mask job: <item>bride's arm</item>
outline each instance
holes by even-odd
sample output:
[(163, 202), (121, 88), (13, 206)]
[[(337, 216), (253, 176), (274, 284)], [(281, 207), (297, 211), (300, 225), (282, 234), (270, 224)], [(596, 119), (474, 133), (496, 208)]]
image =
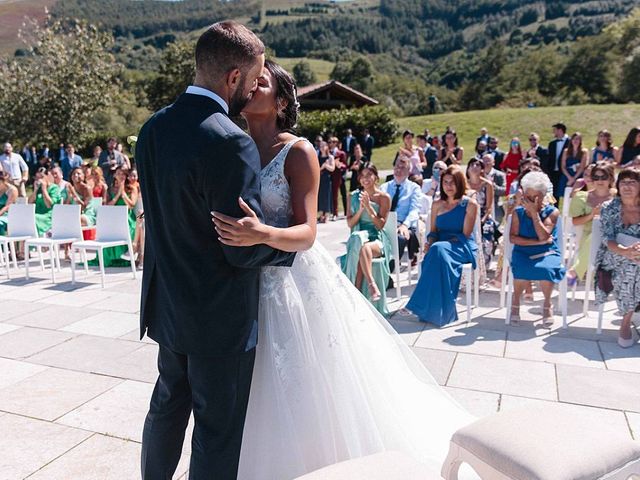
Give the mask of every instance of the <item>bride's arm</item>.
[(290, 185), (291, 199), (293, 214), (290, 227), (280, 228), (265, 225), (259, 222), (248, 206), (240, 204), (242, 208), (248, 216), (242, 219), (235, 219), (215, 212), (214, 222), (222, 243), (232, 246), (248, 246), (263, 243), (275, 249), (290, 252), (295, 252), (309, 249), (314, 243), (316, 235), (317, 204), (320, 172), (316, 152), (308, 142), (299, 142), (292, 147), (287, 156), (284, 171)]

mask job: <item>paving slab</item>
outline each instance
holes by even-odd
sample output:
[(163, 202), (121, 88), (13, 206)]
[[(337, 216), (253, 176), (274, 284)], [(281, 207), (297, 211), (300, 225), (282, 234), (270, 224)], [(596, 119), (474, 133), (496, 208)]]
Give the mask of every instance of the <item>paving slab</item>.
[(149, 344), (158, 344), (146, 335), (145, 334), (141, 340), (140, 337), (140, 331), (139, 326), (137, 328), (118, 338), (125, 340), (128, 340), (137, 342), (141, 342)]
[(0, 356), (6, 358), (23, 359), (67, 341), (75, 336), (75, 334), (50, 330), (40, 329), (28, 327), (22, 327), (18, 329), (0, 336)]
[(0, 302), (2, 306), (2, 314), (0, 317), (0, 322), (5, 322), (10, 323), (13, 318), (35, 311), (44, 309), (48, 306), (40, 303), (35, 303), (21, 300), (17, 300), (17, 298), (22, 298), (21, 293), (16, 292), (14, 296), (16, 298), (8, 299), (4, 299)]
[(631, 372), (640, 373), (640, 344), (638, 343), (629, 348), (622, 348), (617, 343), (600, 341), (599, 345), (604, 357), (607, 368), (611, 370), (617, 370)]
[(401, 319), (397, 316), (389, 320), (389, 322), (403, 339), (408, 346), (413, 346), (426, 326), (423, 323)]
[(7, 333), (17, 329), (21, 328), (20, 326), (11, 324), (1, 323), (0, 324), (0, 336)]
[(461, 406), (473, 415), (480, 418), (497, 412), (500, 396), (499, 394), (483, 392), (451, 387), (445, 387), (445, 389)]
[(52, 421), (78, 407), (122, 382), (122, 379), (53, 368), (47, 369), (6, 387), (0, 389), (0, 408), (5, 411), (44, 420)]
[(632, 412), (626, 412), (626, 416), (634, 439), (640, 441), (640, 414)]
[(60, 329), (67, 332), (81, 333), (89, 335), (100, 336), (115, 338), (122, 336), (139, 326), (140, 316), (137, 314), (124, 313), (115, 311), (100, 311), (96, 315), (88, 316), (76, 322)]
[(419, 358), (436, 380), (439, 385), (445, 385), (449, 376), (452, 367), (457, 354), (455, 352), (415, 347), (411, 349), (415, 355)]
[[(0, 358), (0, 389), (7, 387), (23, 380), (24, 379), (43, 371), (47, 369), (47, 366), (37, 365), (16, 360)], [(4, 407), (0, 404), (0, 410)]]
[(640, 374), (633, 373), (563, 365), (557, 365), (559, 399), (564, 402), (613, 409), (640, 412)]
[(447, 386), (463, 388), (487, 392), (508, 394), (552, 400), (557, 399), (555, 371), (554, 366), (546, 363), (488, 356), (464, 354), (457, 355)]
[(432, 327), (427, 327), (420, 335), (415, 344), (416, 347), (428, 348), (501, 357), (504, 352), (506, 336), (505, 332), (480, 328), (474, 326), (458, 325), (457, 326), (438, 328)]
[(44, 308), (10, 318), (8, 322), (14, 325), (17, 325), (56, 330), (95, 314), (99, 313), (99, 311), (83, 307), (82, 308), (57, 305), (38, 304), (33, 304)]
[[(93, 434), (88, 432), (39, 420), (7, 414), (0, 417), (0, 452), (0, 478), (7, 480), (21, 480), (36, 471), (74, 447)], [(75, 477), (68, 476), (65, 478), (84, 478), (83, 476)]]
[(128, 294), (116, 292), (111, 292), (114, 296), (110, 298), (101, 300), (90, 304), (92, 308), (128, 313), (135, 313), (140, 311), (140, 294)]
[(562, 337), (554, 334), (542, 336), (532, 335), (524, 333), (509, 332), (508, 336), (505, 357), (515, 358), (562, 364), (567, 364), (605, 369), (604, 361), (598, 345), (595, 341)]
[(29, 362), (84, 372), (101, 372), (111, 364), (117, 363), (119, 359), (142, 347), (140, 343), (108, 338), (83, 335), (79, 335), (70, 340), (29, 358)]
[[(66, 480), (71, 479), (94, 480), (119, 480), (140, 478), (140, 447), (137, 443), (96, 434), (66, 454), (48, 465), (28, 479), (33, 480)], [(187, 471), (188, 463), (183, 459), (179, 464), (174, 478), (179, 478)]]
[(43, 299), (41, 303), (46, 304), (69, 306), (78, 307), (83, 307), (105, 300), (114, 296), (117, 292), (108, 292), (101, 290), (78, 290)]
[(149, 344), (142, 342), (137, 342), (139, 348), (113, 361), (107, 362), (96, 368), (95, 372), (121, 378), (130, 379), (150, 383), (155, 383), (158, 377), (157, 362), (158, 348), (157, 344)]
[[(60, 292), (52, 290), (48, 290), (39, 286), (26, 285), (19, 288), (19, 297), (21, 301), (32, 302), (42, 300), (48, 297), (58, 296)], [(8, 300), (15, 299), (17, 294), (17, 290), (11, 290), (0, 294), (0, 300)]]

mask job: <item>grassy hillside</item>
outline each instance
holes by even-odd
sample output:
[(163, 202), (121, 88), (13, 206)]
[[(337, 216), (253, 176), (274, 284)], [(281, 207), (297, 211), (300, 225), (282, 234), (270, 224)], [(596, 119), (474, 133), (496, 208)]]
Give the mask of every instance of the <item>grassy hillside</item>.
[(7, 55), (12, 55), (16, 49), (22, 47), (22, 43), (17, 36), (19, 30), (27, 17), (34, 19), (43, 20), (45, 16), (45, 7), (50, 8), (55, 2), (55, 0), (0, 0), (0, 57)]
[[(507, 148), (511, 137), (518, 136), (524, 145), (528, 145), (527, 139), (530, 132), (537, 132), (541, 137), (541, 141), (545, 146), (551, 139), (551, 125), (559, 121), (563, 122), (567, 125), (569, 134), (578, 131), (583, 134), (585, 146), (594, 147), (597, 132), (604, 127), (613, 133), (614, 144), (619, 145), (623, 142), (630, 128), (640, 124), (640, 105), (581, 105), (583, 106), (553, 107), (526, 109), (498, 109), (482, 111), (474, 111), (402, 118), (398, 120), (401, 131), (409, 129), (417, 134), (429, 127), (431, 134), (442, 134), (448, 125), (455, 129), (465, 152), (465, 160), (473, 156), (475, 141), (482, 127), (487, 127), (491, 135), (496, 135), (500, 140), (500, 145), (503, 150)], [(400, 145), (400, 140), (397, 144), (379, 148), (374, 150), (374, 163), (380, 168), (390, 168), (397, 149)]]
[(300, 58), (276, 58), (275, 60), (287, 70), (287, 71), (292, 72), (294, 65), (300, 61), (303, 60), (307, 61), (315, 74), (318, 82), (327, 81), (335, 65), (334, 63), (328, 61), (316, 59), (298, 57)]

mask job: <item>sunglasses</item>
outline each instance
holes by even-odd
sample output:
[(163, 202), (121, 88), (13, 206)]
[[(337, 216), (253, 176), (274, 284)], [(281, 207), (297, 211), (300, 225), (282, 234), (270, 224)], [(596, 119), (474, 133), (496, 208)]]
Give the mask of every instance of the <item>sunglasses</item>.
[(597, 181), (608, 180), (610, 176), (606, 175), (592, 175), (591, 178), (593, 181)]

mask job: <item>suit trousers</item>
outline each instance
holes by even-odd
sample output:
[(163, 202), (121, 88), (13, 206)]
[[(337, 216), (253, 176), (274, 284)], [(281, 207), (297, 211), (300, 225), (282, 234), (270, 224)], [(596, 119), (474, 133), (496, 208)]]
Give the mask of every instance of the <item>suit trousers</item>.
[(410, 238), (407, 240), (403, 235), (398, 235), (399, 257), (402, 258), (405, 248), (407, 248), (408, 252), (408, 256), (411, 261), (419, 250), (419, 243), (417, 235), (417, 229), (413, 227), (409, 228)]
[(238, 355), (220, 358), (180, 354), (160, 345), (158, 359), (159, 376), (151, 398), (149, 411), (145, 420), (142, 443), (142, 480), (171, 480), (181, 456), (186, 428), (192, 410), (194, 415), (195, 425), (191, 441), (192, 449), (189, 476), (190, 480), (236, 480), (241, 444), (255, 357), (255, 348)]
[(560, 171), (551, 171), (549, 175), (550, 181), (552, 182), (553, 188), (553, 195), (555, 198), (557, 203), (560, 197), (559, 186), (560, 181), (561, 173)]

